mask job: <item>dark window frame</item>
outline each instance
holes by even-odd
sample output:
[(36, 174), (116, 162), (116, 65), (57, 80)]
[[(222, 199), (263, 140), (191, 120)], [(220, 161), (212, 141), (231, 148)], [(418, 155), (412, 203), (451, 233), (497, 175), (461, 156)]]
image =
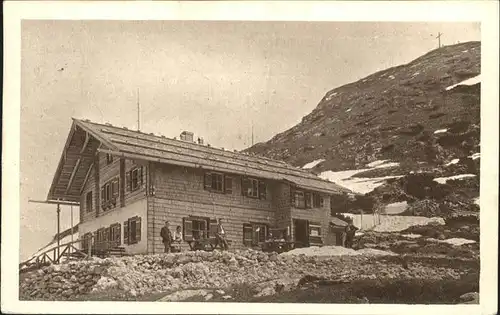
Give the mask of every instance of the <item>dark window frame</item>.
[(93, 211), (93, 193), (92, 191), (88, 191), (85, 198), (85, 202), (86, 212), (88, 213)]
[[(243, 245), (248, 247), (252, 247), (257, 246), (261, 243), (266, 241), (268, 237), (269, 231), (269, 227), (268, 223), (256, 222), (243, 223)], [(248, 238), (248, 233), (251, 233), (251, 239)], [(262, 228), (258, 232), (256, 228)]]
[(266, 181), (253, 177), (242, 177), (242, 188), (241, 186), (242, 195), (249, 198), (267, 200), (267, 185)]

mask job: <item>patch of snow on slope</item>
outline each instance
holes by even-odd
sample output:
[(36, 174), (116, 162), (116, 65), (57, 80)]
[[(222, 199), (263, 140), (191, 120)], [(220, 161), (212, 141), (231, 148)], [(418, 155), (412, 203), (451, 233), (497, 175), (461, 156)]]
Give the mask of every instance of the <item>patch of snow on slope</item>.
[(478, 205), (480, 205), (480, 198), (478, 197), (474, 199), (474, 203)]
[(306, 164), (301, 168), (305, 169), (310, 169), (325, 161), (325, 159), (320, 159), (313, 161)]
[(335, 172), (331, 171), (326, 171), (319, 174), (320, 178), (328, 180), (348, 189), (356, 193), (366, 194), (372, 191), (377, 187), (383, 185), (386, 179), (399, 178), (403, 176), (390, 176), (371, 178), (352, 178), (352, 176), (358, 173), (366, 171), (371, 169), (360, 169), (358, 170), (351, 170)]
[[(40, 249), (32, 255), (27, 259), (25, 260), (28, 260), (46, 251), (57, 247), (57, 241), (53, 242), (52, 242), (45, 246)], [(72, 241), (71, 235), (67, 235), (60, 240), (60, 244), (64, 244)], [(76, 241), (78, 238), (79, 237), (79, 233), (77, 232), (73, 234), (73, 241)], [(78, 248), (78, 244), (74, 244), (76, 245), (74, 246)]]
[(367, 164), (368, 167), (379, 168), (395, 167), (399, 166), (399, 163), (395, 162), (386, 163), (390, 160), (378, 160)]
[(445, 165), (445, 166), (449, 166), (455, 164), (457, 164), (459, 161), (459, 159), (453, 159), (453, 160), (446, 164)]
[(474, 160), (480, 158), (480, 153), (475, 153), (470, 156), (467, 156), (470, 158)]
[(447, 91), (452, 89), (460, 85), (474, 85), (481, 82), (480, 74), (475, 77), (471, 78), (468, 79), (453, 85), (447, 87), (446, 89)]
[(390, 79), (392, 80), (396, 78), (392, 75), (390, 75), (389, 78)]
[(348, 112), (349, 112), (353, 109), (351, 108), (350, 108), (345, 111)]
[(462, 238), (449, 238), (451, 239), (440, 240), (438, 241), (445, 243), (451, 244), (453, 245), (460, 246), (465, 244), (469, 244), (476, 243), (476, 241)]
[(421, 73), (417, 72), (413, 74), (412, 77), (414, 77), (420, 74)]
[(419, 234), (415, 234), (411, 233), (409, 234), (403, 234), (400, 236), (407, 238), (413, 239), (422, 237), (423, 236)]
[(405, 201), (401, 202), (398, 202), (389, 204), (385, 206), (384, 212), (387, 214), (397, 214), (401, 213), (405, 211), (407, 207), (407, 202)]
[(456, 175), (448, 177), (433, 178), (435, 179), (433, 180), (441, 184), (445, 184), (447, 182), (445, 181), (452, 180), (460, 179), (464, 178), (473, 177), (477, 176), (474, 174), (459, 174), (461, 175)]
[(367, 248), (356, 250), (350, 248), (346, 248), (341, 246), (325, 246), (321, 247), (313, 246), (312, 247), (298, 248), (292, 250), (279, 255), (299, 255), (303, 254), (307, 256), (341, 256), (348, 255), (346, 256), (357, 255), (368, 255), (366, 256), (375, 255), (389, 255), (391, 256), (398, 255), (392, 252), (373, 249)]
[(373, 230), (377, 232), (396, 232), (404, 230), (411, 226), (420, 225), (426, 225), (432, 222), (436, 224), (443, 225), (445, 224), (444, 220), (439, 217), (433, 217), (429, 218), (420, 216), (404, 216), (396, 215), (360, 214), (342, 213), (343, 215), (352, 219), (353, 225), (363, 230)]
[(448, 129), (441, 129), (434, 131), (434, 134), (444, 133), (447, 132)]
[(369, 167), (375, 167), (385, 163), (390, 160), (379, 160), (372, 162), (366, 165)]

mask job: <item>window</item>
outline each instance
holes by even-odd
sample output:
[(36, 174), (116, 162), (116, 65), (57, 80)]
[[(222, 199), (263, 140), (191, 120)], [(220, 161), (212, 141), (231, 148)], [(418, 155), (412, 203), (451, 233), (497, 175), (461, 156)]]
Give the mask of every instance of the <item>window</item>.
[(107, 165), (111, 164), (113, 161), (113, 157), (112, 155), (108, 153), (107, 155), (106, 153), (106, 161)]
[(123, 223), (124, 227), (124, 244), (129, 244), (127, 245), (135, 244), (141, 241), (141, 218), (137, 216), (134, 217), (129, 219)]
[(313, 196), (313, 207), (316, 208), (322, 208), (324, 204), (323, 199), (323, 198), (320, 194), (314, 193)]
[(206, 172), (204, 176), (204, 189), (210, 191), (219, 192), (232, 193), (232, 178), (228, 176), (221, 173), (211, 172)]
[(228, 176), (225, 176), (224, 186), (225, 188), (225, 192), (229, 194), (232, 194), (232, 177)]
[(117, 246), (121, 245), (121, 225), (118, 223), (116, 223), (110, 226), (110, 239), (111, 243), (115, 246)]
[(266, 199), (266, 195), (267, 189), (266, 183), (257, 179), (243, 177), (242, 180), (242, 194), (245, 196), (253, 198)]
[[(299, 190), (293, 190), (292, 193), (292, 203), (295, 208), (308, 209), (313, 207), (313, 203), (315, 202), (314, 199), (315, 194), (311, 194), (310, 192), (306, 192)], [(320, 202), (319, 198), (317, 201)], [(314, 205), (315, 208), (317, 206), (315, 205)]]
[(86, 194), (86, 202), (85, 204), (87, 212), (92, 212), (93, 210), (93, 204), (92, 191), (91, 191)]
[[(216, 220), (210, 220), (209, 218), (188, 216), (188, 217), (183, 218), (183, 239), (188, 241), (191, 240), (209, 238), (209, 229), (214, 229), (216, 230), (211, 232), (216, 232), (217, 224)], [(211, 234), (215, 233), (210, 233)]]
[(259, 223), (244, 223), (243, 226), (243, 244), (246, 246), (256, 246), (260, 243), (266, 241), (268, 233), (268, 228), (267, 224)]
[(321, 226), (319, 224), (315, 224), (311, 223), (310, 225), (309, 223), (309, 235), (314, 237), (315, 236), (321, 236)]
[(304, 195), (305, 204), (305, 208), (311, 208), (311, 193), (305, 192)]
[(304, 192), (300, 191), (295, 191), (294, 194), (294, 207), (297, 208), (305, 208), (305, 205)]
[(127, 175), (127, 183), (128, 183), (127, 187), (128, 191), (134, 191), (138, 189), (143, 186), (143, 167), (136, 167), (128, 172)]
[(119, 196), (119, 178), (116, 178), (111, 180), (104, 184), (101, 188), (101, 208), (104, 210), (111, 209), (115, 207)]

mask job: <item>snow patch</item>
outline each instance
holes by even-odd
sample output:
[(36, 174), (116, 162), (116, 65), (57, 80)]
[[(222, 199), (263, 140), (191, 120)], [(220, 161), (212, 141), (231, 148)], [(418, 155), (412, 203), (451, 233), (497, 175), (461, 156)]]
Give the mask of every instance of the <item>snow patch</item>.
[(351, 108), (350, 108), (345, 111), (348, 112), (349, 112), (353, 109)]
[(480, 198), (478, 197), (474, 199), (474, 203), (479, 206), (480, 204)]
[(342, 213), (343, 215), (352, 219), (353, 225), (364, 231), (371, 230), (378, 232), (396, 232), (404, 230), (412, 226), (419, 225), (426, 225), (430, 223), (441, 225), (445, 224), (443, 218), (437, 217), (432, 217), (430, 218), (419, 216), (384, 215), (376, 214), (362, 214)]
[(413, 74), (412, 77), (414, 77), (420, 74), (421, 73), (417, 72)]
[(474, 177), (477, 175), (473, 174), (459, 174), (461, 175), (456, 175), (448, 177), (433, 178), (435, 179), (433, 180), (441, 184), (445, 184), (448, 180), (453, 180), (466, 178), (470, 177)]
[(279, 255), (300, 255), (302, 254), (308, 256), (343, 256), (364, 255), (371, 256), (384, 255), (388, 255), (393, 256), (398, 254), (391, 252), (368, 248), (364, 248), (359, 250), (355, 250), (353, 249), (340, 246), (325, 246), (321, 247), (313, 246), (312, 247), (298, 248), (292, 250)]
[(455, 164), (457, 164), (458, 163), (460, 159), (454, 159), (448, 163), (445, 164), (445, 166), (449, 166)]
[[(25, 260), (28, 260), (37, 256), (46, 251), (57, 247), (57, 241), (53, 242), (52, 242), (45, 246), (40, 249), (32, 255)], [(63, 244), (68, 243), (72, 241), (72, 235), (67, 235), (60, 240), (60, 244)], [(79, 232), (77, 232), (73, 234), (73, 241), (77, 240), (79, 236)], [(78, 249), (79, 244), (74, 244)]]
[(405, 201), (401, 202), (398, 202), (389, 204), (385, 206), (384, 212), (387, 214), (397, 214), (401, 213), (405, 211), (407, 207), (407, 202)]
[(313, 161), (306, 164), (301, 168), (305, 169), (310, 169), (325, 161), (325, 159), (320, 159)]
[(460, 85), (474, 85), (481, 82), (480, 74), (475, 77), (470, 78), (466, 80), (465, 80), (453, 85), (447, 87), (446, 89), (447, 91), (452, 89)]
[(399, 163), (395, 162), (386, 163), (390, 160), (377, 160), (366, 165), (369, 167), (376, 168), (380, 168), (395, 167), (399, 166)]
[(464, 51), (461, 52), (464, 53), (468, 52), (468, 50), (464, 50)]
[(415, 234), (411, 233), (409, 234), (403, 234), (400, 236), (407, 238), (413, 239), (422, 237), (423, 236), (419, 234)]
[(352, 176), (358, 173), (366, 171), (371, 169), (360, 169), (358, 170), (351, 170), (335, 172), (331, 171), (326, 171), (319, 174), (320, 178), (333, 182), (354, 192), (357, 193), (365, 194), (372, 191), (376, 188), (384, 184), (384, 180), (395, 178), (399, 178), (403, 175), (395, 176), (390, 176), (371, 178), (352, 178)]
[(460, 246), (462, 245), (476, 243), (476, 241), (462, 238), (449, 238), (451, 239), (439, 240), (438, 241), (438, 242), (451, 244), (453, 245)]
[(434, 134), (444, 133), (448, 131), (448, 129), (441, 129), (434, 131)]
[(474, 159), (473, 160), (480, 158), (480, 153), (475, 153), (470, 156), (467, 157)]
[(390, 75), (389, 78), (390, 79), (392, 80), (396, 78), (392, 75)]

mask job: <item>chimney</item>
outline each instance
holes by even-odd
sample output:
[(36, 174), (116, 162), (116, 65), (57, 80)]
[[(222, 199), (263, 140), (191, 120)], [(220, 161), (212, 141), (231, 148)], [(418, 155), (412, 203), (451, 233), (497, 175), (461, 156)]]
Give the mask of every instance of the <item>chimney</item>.
[(198, 138), (197, 140), (198, 144), (203, 145), (204, 143), (204, 139), (199, 137)]
[(187, 131), (183, 131), (180, 135), (180, 139), (183, 141), (189, 142), (193, 142), (194, 134), (191, 132)]

